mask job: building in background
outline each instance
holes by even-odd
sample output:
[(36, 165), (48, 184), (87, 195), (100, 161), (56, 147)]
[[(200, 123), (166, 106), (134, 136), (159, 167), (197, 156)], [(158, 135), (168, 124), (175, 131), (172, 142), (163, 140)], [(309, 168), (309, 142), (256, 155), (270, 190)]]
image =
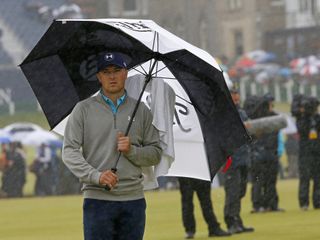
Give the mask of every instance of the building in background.
[(294, 58), (320, 54), (320, 0), (285, 0), (285, 12), (286, 20), (285, 27), (282, 29), (267, 32), (265, 36), (265, 47), (267, 50), (274, 51), (278, 56), (282, 57), (282, 63)]
[(272, 31), (284, 28), (285, 24), (284, 4), (280, 1), (264, 0), (231, 0), (219, 1), (215, 1), (214, 14), (218, 15), (215, 23), (217, 26), (219, 39), (218, 44), (214, 48), (220, 49), (228, 58), (233, 59), (238, 57), (247, 52), (265, 48), (264, 47), (264, 34), (269, 31)]
[(174, 33), (189, 42), (197, 46), (206, 50), (215, 56), (225, 56), (230, 59), (234, 59), (246, 52), (264, 47), (263, 37), (266, 32), (273, 31), (284, 28), (286, 19), (284, 11), (285, 7), (284, 1), (274, 0), (214, 0), (163, 0), (159, 1), (155, 0), (95, 0), (96, 12), (92, 8), (93, 1), (85, 0), (75, 0), (91, 17), (118, 18), (145, 18), (154, 20), (160, 25)]

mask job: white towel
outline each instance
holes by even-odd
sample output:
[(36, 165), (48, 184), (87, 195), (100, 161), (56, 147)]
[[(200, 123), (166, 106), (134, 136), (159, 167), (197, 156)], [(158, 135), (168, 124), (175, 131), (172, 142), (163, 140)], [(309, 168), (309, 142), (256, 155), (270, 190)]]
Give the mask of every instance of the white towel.
[[(153, 167), (143, 168), (144, 180), (144, 189), (147, 190), (158, 187), (157, 178), (158, 176), (162, 176), (168, 173), (169, 168), (174, 160), (174, 149), (173, 126), (173, 121), (175, 106), (175, 92), (162, 78), (152, 78), (147, 87), (146, 92), (150, 93), (147, 105), (149, 106), (153, 116), (153, 125), (159, 130), (160, 138), (160, 144), (163, 150), (161, 160), (159, 164)], [(145, 76), (138, 74), (128, 78), (126, 81), (126, 89), (129, 96), (133, 98), (138, 99), (143, 87), (145, 80)]]

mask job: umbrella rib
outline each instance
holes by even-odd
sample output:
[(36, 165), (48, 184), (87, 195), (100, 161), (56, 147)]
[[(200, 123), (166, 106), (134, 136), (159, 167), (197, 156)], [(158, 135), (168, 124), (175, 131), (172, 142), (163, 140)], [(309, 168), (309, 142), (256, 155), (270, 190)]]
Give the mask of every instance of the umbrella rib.
[(155, 77), (164, 79), (173, 80), (178, 80), (176, 78), (172, 77), (159, 76), (155, 76)]
[(147, 75), (147, 73), (144, 68), (140, 65), (140, 67), (144, 70), (142, 71), (141, 71), (136, 68), (130, 68), (132, 69), (143, 75)]
[(157, 74), (158, 73), (159, 61), (157, 61), (156, 66), (156, 71), (154, 75), (157, 77), (158, 77)]
[[(152, 50), (154, 53), (156, 39), (157, 35), (157, 33), (155, 30), (154, 34), (152, 46)], [(152, 59), (150, 59), (150, 62), (149, 69), (151, 69), (152, 63)]]
[[(162, 69), (156, 69), (158, 70), (151, 75), (156, 75), (156, 74), (164, 69), (168, 68), (168, 65), (172, 65), (173, 63), (169, 64), (168, 64), (161, 68)], [(179, 59), (186, 55), (186, 54), (183, 55), (178, 58), (174, 60), (176, 61), (174, 62), (178, 62)]]
[[(157, 42), (156, 47), (157, 52), (159, 52), (159, 44), (160, 46), (159, 37), (159, 33), (157, 32), (155, 32), (156, 36), (156, 44)], [(154, 52), (154, 49), (153, 50)]]
[[(160, 33), (156, 32), (157, 40), (157, 51), (159, 54), (159, 44), (160, 46), (159, 38), (159, 34)], [(156, 70), (154, 75), (157, 76), (158, 71), (159, 73), (158, 69), (159, 65), (159, 61), (157, 61), (156, 66)]]
[[(151, 74), (154, 75), (155, 75), (164, 69), (168, 68), (166, 66), (164, 67), (160, 68), (162, 69), (158, 69), (153, 73)], [(157, 66), (158, 66), (158, 65), (157, 64)]]

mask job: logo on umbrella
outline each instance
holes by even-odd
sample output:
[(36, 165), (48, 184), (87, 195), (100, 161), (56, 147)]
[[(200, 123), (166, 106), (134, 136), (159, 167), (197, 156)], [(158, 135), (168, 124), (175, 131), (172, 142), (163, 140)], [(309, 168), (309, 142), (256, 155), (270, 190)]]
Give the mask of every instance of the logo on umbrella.
[[(189, 111), (188, 107), (183, 104), (176, 102), (175, 105), (175, 109), (174, 114), (177, 124), (179, 127), (181, 131), (185, 132), (189, 132), (193, 129), (189, 128), (185, 128), (183, 127), (180, 119), (179, 114), (187, 116), (188, 114), (189, 116)], [(181, 109), (177, 111), (177, 107), (180, 107)], [(176, 124), (175, 122), (172, 124)]]
[(136, 23), (124, 22), (119, 22), (115, 23), (115, 26), (126, 28), (133, 31), (144, 32), (152, 32), (152, 30), (147, 26), (142, 23), (138, 23), (134, 22)]
[[(181, 116), (183, 117), (184, 116), (188, 117), (190, 114), (190, 112), (187, 106), (181, 103), (177, 102), (175, 102), (174, 116), (176, 121), (173, 121), (173, 125), (177, 125), (181, 131), (186, 133), (191, 131), (193, 129), (191, 128), (185, 128), (182, 123)], [(152, 97), (151, 94), (149, 92), (145, 92), (143, 96), (143, 101), (150, 110), (151, 108)], [(128, 120), (130, 120), (129, 118)]]

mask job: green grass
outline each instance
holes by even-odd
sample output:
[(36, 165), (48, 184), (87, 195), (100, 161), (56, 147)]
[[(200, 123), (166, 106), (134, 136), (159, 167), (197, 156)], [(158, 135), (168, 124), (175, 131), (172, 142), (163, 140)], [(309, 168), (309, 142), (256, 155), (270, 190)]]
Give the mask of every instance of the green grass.
[[(19, 199), (4, 199), (0, 200), (0, 239), (7, 240), (57, 240), (77, 240), (82, 239), (82, 196), (67, 196), (65, 197), (29, 198)], [(251, 205), (249, 197), (251, 192), (249, 190), (242, 204), (242, 216), (246, 225), (255, 227), (256, 231), (253, 233), (241, 234), (232, 236), (225, 239), (244, 240), (319, 240), (320, 236), (319, 225), (320, 211), (311, 209), (305, 212), (301, 211), (298, 207), (297, 196), (297, 188), (298, 184), (297, 180), (283, 180), (279, 182), (278, 187), (280, 198), (280, 206), (287, 210), (283, 213), (274, 213), (250, 214)], [(184, 231), (182, 225), (181, 216), (180, 193), (177, 191), (157, 191), (146, 193), (147, 205), (147, 222), (146, 227), (145, 240), (181, 240), (184, 236)], [(212, 190), (215, 212), (224, 229), (223, 217), (224, 193), (222, 188)], [(201, 214), (198, 201), (196, 198), (195, 203), (195, 210), (197, 225), (196, 239), (202, 240), (207, 239), (207, 227)]]
[(7, 125), (17, 122), (30, 122), (38, 125), (44, 128), (45, 129), (50, 130), (49, 125), (43, 113), (44, 112), (40, 112), (36, 111), (37, 112), (18, 112), (13, 115), (4, 114), (0, 114), (1, 118), (0, 124), (0, 128), (2, 128), (6, 126)]
[(286, 113), (290, 113), (290, 104), (283, 102), (275, 102), (274, 106), (274, 110), (278, 112)]

